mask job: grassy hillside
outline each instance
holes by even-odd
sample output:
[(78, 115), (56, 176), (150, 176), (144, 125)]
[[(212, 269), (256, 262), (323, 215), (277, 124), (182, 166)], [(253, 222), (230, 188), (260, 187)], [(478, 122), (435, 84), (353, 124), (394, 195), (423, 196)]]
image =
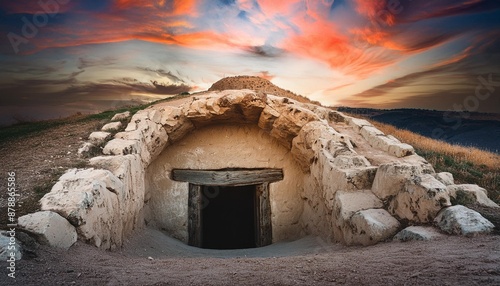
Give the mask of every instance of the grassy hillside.
[(377, 109), (338, 107), (338, 111), (365, 117), (370, 120), (385, 123), (401, 129), (405, 129), (424, 136), (445, 141), (451, 144), (477, 148), (500, 154), (500, 121), (500, 114), (491, 114), (474, 112), (464, 113), (431, 110), (411, 109), (391, 109), (389, 110)]
[(415, 147), (417, 153), (423, 157), (432, 164), (437, 172), (448, 172), (452, 173), (457, 184), (476, 184), (488, 190), (488, 194), (491, 199), (500, 204), (500, 155), (475, 148), (454, 145), (441, 141), (422, 136), (415, 133), (386, 124), (372, 121), (374, 125), (386, 134), (390, 134), (402, 141)]

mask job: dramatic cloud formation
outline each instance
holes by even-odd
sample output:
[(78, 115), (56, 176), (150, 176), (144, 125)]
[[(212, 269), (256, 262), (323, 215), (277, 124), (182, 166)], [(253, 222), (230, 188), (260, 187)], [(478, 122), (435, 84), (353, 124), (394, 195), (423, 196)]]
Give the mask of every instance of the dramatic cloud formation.
[[(414, 107), (436, 109), (451, 109), (473, 96), (480, 76), (492, 76), (494, 80), (500, 80), (499, 62), (500, 44), (500, 2), (495, 0), (452, 0), (430, 1), (394, 0), (293, 0), (287, 1), (265, 0), (107, 0), (94, 1), (74, 0), (47, 0), (35, 1), (21, 0), (0, 2), (0, 109), (3, 121), (26, 113), (36, 118), (43, 118), (50, 114), (61, 116), (74, 111), (92, 112), (110, 108), (120, 102), (149, 100), (182, 92), (203, 90), (222, 77), (243, 74), (262, 76), (283, 87), (330, 105), (347, 105), (371, 107)], [(491, 96), (480, 103), (476, 110), (496, 112), (500, 87), (495, 87)]]

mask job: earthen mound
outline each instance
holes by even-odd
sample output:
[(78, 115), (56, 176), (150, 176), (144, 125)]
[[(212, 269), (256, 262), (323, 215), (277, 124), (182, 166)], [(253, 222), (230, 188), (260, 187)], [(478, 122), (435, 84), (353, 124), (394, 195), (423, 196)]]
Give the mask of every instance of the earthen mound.
[(259, 92), (269, 93), (277, 96), (286, 97), (293, 99), (299, 102), (306, 103), (312, 103), (320, 105), (317, 101), (312, 101), (304, 96), (298, 95), (288, 90), (283, 89), (275, 85), (268, 80), (260, 77), (254, 76), (237, 76), (233, 77), (226, 77), (218, 81), (212, 85), (209, 89), (209, 91), (239, 90), (246, 89), (254, 90)]

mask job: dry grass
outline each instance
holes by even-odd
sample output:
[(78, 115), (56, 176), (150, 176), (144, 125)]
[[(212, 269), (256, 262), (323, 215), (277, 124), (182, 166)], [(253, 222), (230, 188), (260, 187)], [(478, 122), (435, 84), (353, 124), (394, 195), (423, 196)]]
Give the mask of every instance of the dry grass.
[(395, 136), (401, 141), (413, 145), (417, 153), (423, 157), (434, 166), (436, 172), (449, 172), (453, 174), (457, 184), (476, 184), (488, 190), (489, 197), (497, 203), (500, 203), (500, 155), (475, 148), (455, 145), (423, 136), (417, 134), (407, 130), (397, 128), (391, 125), (381, 123), (372, 121), (375, 126), (386, 134)]
[(463, 161), (470, 162), (476, 165), (484, 165), (490, 168), (500, 168), (500, 155), (482, 150), (477, 148), (460, 146), (461, 145), (455, 145), (448, 143), (423, 136), (404, 129), (399, 129), (391, 125), (381, 123), (372, 121), (373, 124), (382, 131), (387, 134), (391, 134), (400, 140), (413, 146), (418, 149), (426, 150), (448, 155), (453, 157), (456, 161)]

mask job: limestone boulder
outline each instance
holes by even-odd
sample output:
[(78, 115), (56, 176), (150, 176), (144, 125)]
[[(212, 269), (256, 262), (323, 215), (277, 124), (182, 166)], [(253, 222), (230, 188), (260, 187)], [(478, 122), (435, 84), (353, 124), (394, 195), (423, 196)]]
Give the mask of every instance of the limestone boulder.
[(111, 133), (102, 131), (95, 131), (97, 132), (92, 132), (89, 137), (89, 141), (93, 144), (99, 146), (103, 144), (109, 140), (110, 138), (111, 140), (112, 135)]
[(298, 135), (303, 126), (310, 122), (319, 120), (318, 116), (311, 111), (307, 109), (297, 106), (289, 106), (286, 108), (282, 109), (280, 115), (273, 123), (270, 133), (271, 136), (277, 139), (285, 146), (290, 147), (293, 139), (295, 137)]
[(111, 121), (122, 121), (128, 119), (131, 115), (132, 114), (128, 111), (122, 113), (118, 113), (116, 114), (112, 117)]
[(164, 108), (162, 114), (160, 121), (160, 123), (163, 127), (168, 135), (169, 143), (177, 142), (190, 132), (195, 129), (193, 123), (186, 117), (182, 108), (178, 107), (173, 107), (169, 106)]
[(369, 191), (356, 191), (350, 192), (340, 191), (336, 193), (334, 201), (334, 215), (341, 224), (347, 223), (353, 214), (361, 210), (382, 208), (384, 203)]
[(268, 105), (266, 105), (261, 114), (259, 118), (258, 125), (260, 128), (264, 130), (269, 132), (272, 130), (275, 120), (280, 116), (279, 112)]
[(486, 190), (474, 184), (462, 184), (460, 185), (448, 185), (447, 188), (448, 192), (452, 201), (459, 204), (462, 203), (472, 203), (487, 207), (494, 208), (500, 208), (500, 206), (488, 198)]
[(388, 150), (387, 152), (392, 155), (399, 158), (409, 156), (415, 154), (415, 150), (414, 149), (411, 145), (403, 143), (393, 143), (388, 146)]
[(296, 137), (292, 141), (292, 145), (291, 152), (292, 154), (305, 172), (309, 172), (311, 166), (318, 158), (317, 154), (328, 145), (329, 141), (334, 139), (335, 130), (322, 122), (310, 122), (304, 126)]
[(352, 241), (347, 241), (347, 244), (354, 245), (372, 245), (385, 240), (395, 235), (401, 224), (384, 209), (369, 209), (356, 212), (351, 218), (350, 222), (352, 226), (352, 233), (353, 231)]
[(365, 140), (368, 141), (369, 144), (373, 146), (375, 145), (376, 147), (377, 143), (374, 141), (380, 136), (384, 136), (385, 138), (385, 134), (381, 131), (375, 127), (371, 125), (366, 125), (368, 126), (364, 126), (360, 129), (360, 133)]
[(350, 126), (357, 132), (359, 133), (363, 127), (368, 126), (373, 126), (371, 123), (364, 119), (354, 118), (356, 117), (350, 117), (346, 116), (345, 119), (349, 125)]
[(445, 236), (435, 229), (435, 228), (427, 226), (409, 226), (398, 233), (394, 236), (393, 240), (402, 242), (413, 241), (427, 241), (439, 239)]
[(380, 165), (374, 179), (372, 189), (373, 193), (383, 200), (396, 196), (399, 192), (403, 191), (405, 183), (409, 180), (419, 175), (433, 172), (432, 167), (430, 168), (426, 165), (416, 163), (414, 164), (395, 162)]
[(39, 243), (59, 248), (68, 249), (77, 241), (77, 233), (73, 225), (72, 225), (64, 218), (55, 212), (49, 211), (42, 211), (22, 216), (19, 218), (18, 223), (19, 227), (36, 238)]
[(124, 125), (120, 122), (112, 122), (105, 125), (101, 128), (101, 131), (108, 132), (114, 132), (120, 130), (123, 126)]
[(452, 174), (448, 172), (439, 172), (441, 173), (437, 173), (434, 175), (436, 179), (442, 183), (447, 186), (454, 185), (454, 179)]
[(332, 163), (336, 166), (341, 169), (350, 169), (360, 167), (367, 167), (371, 166), (371, 165), (367, 159), (363, 156), (358, 155), (354, 156), (341, 155), (334, 158), (334, 159)]
[[(125, 139), (117, 138), (108, 142), (105, 146), (103, 150), (103, 154), (108, 155), (121, 155), (136, 154), (140, 154), (142, 159), (146, 162), (150, 161), (151, 156), (144, 146), (141, 141), (137, 140)], [(121, 133), (120, 135), (116, 134), (121, 137)]]
[(123, 184), (123, 192), (121, 197), (118, 197), (121, 213), (121, 220), (123, 224), (123, 234), (126, 235), (133, 232), (135, 230), (143, 227), (143, 222), (141, 210), (145, 201), (148, 200), (145, 190), (144, 172), (144, 166), (139, 155), (125, 155), (123, 156), (101, 156), (90, 159), (90, 164), (96, 168), (108, 170), (114, 174)]
[[(161, 113), (157, 111), (142, 110), (138, 112), (132, 117), (131, 121), (124, 132), (119, 133), (115, 135), (115, 139), (131, 140), (139, 142), (135, 148), (135, 150), (143, 149), (140, 151), (147, 155), (144, 161), (149, 163), (156, 158), (167, 145), (168, 141), (168, 136), (166, 131), (161, 124), (156, 123), (155, 121), (161, 122)], [(134, 154), (132, 153), (122, 153), (114, 154), (119, 155)], [(109, 148), (107, 150), (106, 145), (104, 152), (108, 152)], [(123, 145), (124, 142), (117, 142)], [(141, 154), (136, 151), (135, 154)]]
[(362, 167), (347, 169), (341, 169), (335, 166), (330, 163), (330, 165), (324, 166), (322, 177), (322, 181), (324, 196), (327, 206), (332, 207), (333, 203), (333, 199), (337, 191), (353, 191), (369, 189), (374, 179), (377, 167)]
[(331, 122), (342, 123), (348, 123), (347, 120), (348, 116), (347, 116), (341, 112), (329, 109), (327, 109), (328, 113), (328, 117), (327, 118), (323, 118), (321, 119), (326, 119)]
[(80, 157), (88, 157), (95, 153), (100, 153), (100, 148), (89, 142), (86, 142), (82, 144), (82, 146), (78, 149), (77, 153), (78, 153)]
[(461, 205), (454, 206), (443, 209), (435, 219), (435, 222), (440, 229), (447, 233), (451, 234), (469, 236), (469, 237), (481, 234), (488, 234), (494, 229), (494, 225), (477, 212)]
[(347, 155), (354, 156), (352, 155), (357, 155), (357, 154), (352, 147), (353, 146), (344, 142), (333, 139), (328, 141), (325, 147), (325, 150), (329, 152), (330, 155), (334, 158), (338, 156)]
[(121, 212), (119, 198), (123, 197), (124, 189), (123, 183), (114, 175), (110, 171), (94, 169), (71, 169), (63, 175), (53, 187), (51, 191), (40, 200), (41, 206), (41, 210), (55, 212), (68, 220), (76, 228), (80, 238), (100, 248), (107, 249), (114, 249), (122, 244), (123, 223), (121, 219)]
[(389, 211), (401, 219), (406, 219), (413, 222), (424, 223), (432, 222), (440, 210), (444, 207), (451, 206), (450, 198), (445, 185), (438, 181), (431, 174), (423, 174), (425, 175), (418, 176), (408, 181), (405, 185), (404, 190), (398, 193), (391, 201), (389, 207)]
[(0, 259), (3, 263), (12, 257), (17, 261), (22, 259), (22, 252), (23, 250), (21, 245), (14, 235), (11, 235), (11, 233), (7, 231), (4, 231), (0, 232)]
[(237, 91), (225, 91), (221, 92), (219, 97), (195, 98), (185, 110), (185, 116), (192, 121), (195, 126), (200, 127), (210, 123), (211, 124), (226, 122), (253, 123), (258, 121), (261, 113), (266, 104), (266, 95), (262, 93), (258, 93), (248, 90), (239, 90)]
[(351, 243), (354, 235), (351, 223), (350, 224), (351, 218), (356, 212), (363, 210), (381, 208), (383, 207), (382, 202), (374, 195), (369, 191), (355, 191), (351, 192), (339, 191), (335, 195), (333, 206), (333, 222), (335, 226), (334, 237), (336, 241)]
[[(385, 152), (389, 152), (389, 147), (397, 144), (401, 144), (388, 137), (383, 134), (378, 134), (374, 136), (367, 137), (368, 139), (365, 138), (372, 147), (376, 148)], [(366, 129), (368, 127), (363, 127), (362, 131)]]

